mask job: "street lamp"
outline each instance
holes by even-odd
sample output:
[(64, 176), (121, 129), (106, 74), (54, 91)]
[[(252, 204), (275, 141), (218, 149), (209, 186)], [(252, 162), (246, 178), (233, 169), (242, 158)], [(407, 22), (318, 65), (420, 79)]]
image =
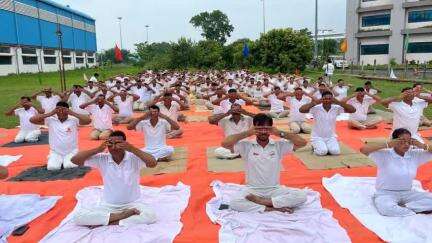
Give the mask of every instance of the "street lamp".
[(314, 53), (314, 67), (317, 67), (318, 57), (318, 0), (315, 0), (315, 33), (314, 40), (315, 38)]
[(59, 46), (59, 70), (60, 78), (61, 90), (64, 91), (66, 90), (66, 81), (64, 64), (63, 57), (63, 53), (62, 55), (63, 49), (62, 38), (62, 34), (59, 23), (57, 26), (57, 31), (55, 32), (58, 38)]
[(265, 10), (265, 0), (260, 0), (262, 1), (263, 15), (263, 34), (267, 33), (266, 32), (266, 25)]
[(123, 42), (122, 37), (122, 32), (121, 23), (122, 17), (118, 17), (117, 20), (118, 18), (119, 27), (120, 41), (120, 48), (122, 51), (123, 47), (122, 42)]
[(145, 25), (146, 29), (146, 41), (147, 45), (149, 41), (149, 28), (150, 26), (149, 25)]

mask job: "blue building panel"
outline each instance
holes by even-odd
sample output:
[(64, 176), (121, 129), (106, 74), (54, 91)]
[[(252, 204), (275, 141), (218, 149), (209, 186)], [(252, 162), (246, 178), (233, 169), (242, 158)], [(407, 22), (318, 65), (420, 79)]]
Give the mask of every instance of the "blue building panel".
[(12, 12), (7, 11), (3, 10), (0, 10), (0, 21), (1, 25), (0, 38), (0, 43), (10, 44), (14, 45), (17, 44), (15, 25), (14, 13)]
[(41, 42), (39, 28), (39, 20), (31, 17), (25, 16), (20, 14), (16, 14), (17, 25), (18, 39), (18, 44), (24, 45), (39, 46), (41, 45)]
[(35, 7), (37, 7), (38, 4), (36, 0), (15, 0), (15, 1), (28, 5)]
[(40, 21), (42, 44), (44, 47), (53, 48), (58, 48), (58, 38), (56, 33), (57, 29), (57, 24), (42, 20), (40, 20)]
[(95, 33), (90, 32), (86, 32), (86, 43), (87, 51), (91, 51), (95, 52), (97, 50), (96, 41), (96, 37)]
[(74, 41), (73, 32), (72, 28), (67, 26), (61, 25), (60, 24), (61, 33), (62, 31), (62, 36), (63, 48), (68, 49), (74, 49)]
[(40, 9), (48, 11), (53, 13), (57, 13), (57, 9), (59, 9), (53, 6), (40, 1), (38, 1), (38, 5)]
[(86, 35), (85, 31), (78, 29), (73, 29), (74, 33), (74, 39), (75, 49), (78, 50), (86, 50)]

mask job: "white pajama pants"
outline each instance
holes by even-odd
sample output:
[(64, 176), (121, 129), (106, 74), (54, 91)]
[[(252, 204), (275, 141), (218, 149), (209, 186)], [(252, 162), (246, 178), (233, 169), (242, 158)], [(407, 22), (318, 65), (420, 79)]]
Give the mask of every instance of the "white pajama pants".
[(134, 208), (140, 211), (140, 215), (135, 215), (125, 219), (120, 220), (119, 223), (120, 226), (127, 226), (139, 224), (151, 224), (156, 222), (157, 220), (156, 214), (150, 209), (143, 204), (139, 203), (133, 203), (122, 205), (115, 205), (104, 203), (103, 202), (91, 208), (80, 208), (74, 213), (73, 218), (75, 224), (82, 226), (105, 226), (109, 224), (110, 213), (117, 213), (121, 212), (125, 210)]
[(239, 156), (239, 154), (233, 153), (232, 154), (231, 150), (221, 147), (217, 148), (216, 148), (214, 152), (215, 152), (215, 156), (220, 159), (233, 159)]
[(329, 153), (332, 155), (339, 155), (340, 153), (340, 149), (339, 144), (336, 137), (327, 138), (313, 137), (312, 136), (311, 143), (313, 148), (314, 154), (320, 156), (324, 156), (328, 154)]
[(413, 215), (423, 212), (432, 211), (432, 193), (428, 192), (420, 192), (411, 190), (405, 191), (397, 191), (381, 190), (377, 190), (374, 196), (374, 202), (377, 209), (380, 214), (385, 216), (396, 217), (401, 217)]
[(255, 189), (249, 188), (243, 192), (243, 194), (238, 198), (231, 200), (230, 205), (230, 209), (241, 212), (265, 212), (266, 206), (254, 203), (250, 201), (245, 198), (247, 195), (251, 194), (268, 199), (271, 199), (274, 208), (282, 208), (286, 207), (291, 208), (297, 207), (301, 205), (306, 202), (307, 198), (306, 192), (300, 189), (286, 187), (284, 186), (277, 186), (279, 187), (267, 188)]
[(39, 139), (40, 134), (41, 136), (41, 132), (38, 128), (37, 130), (29, 131), (22, 131), (20, 130), (16, 136), (14, 141), (16, 142), (14, 143), (19, 143), (28, 142), (32, 143), (33, 142), (37, 142)]
[(65, 155), (61, 155), (51, 150), (48, 156), (47, 169), (48, 170), (60, 170), (63, 164), (63, 168), (73, 168), (78, 166), (76, 165), (71, 162), (71, 158), (78, 152), (78, 148), (70, 153)]
[(171, 146), (162, 146), (164, 147), (156, 148), (148, 148), (146, 147), (141, 150), (144, 152), (150, 154), (157, 160), (164, 158), (170, 157), (174, 152), (174, 148)]

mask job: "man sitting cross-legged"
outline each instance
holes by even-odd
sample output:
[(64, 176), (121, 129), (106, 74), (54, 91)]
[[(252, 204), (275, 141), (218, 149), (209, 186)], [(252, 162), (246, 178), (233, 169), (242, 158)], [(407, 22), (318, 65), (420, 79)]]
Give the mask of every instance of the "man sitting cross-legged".
[(355, 91), (355, 93), (347, 98), (343, 99), (344, 102), (351, 105), (356, 109), (355, 113), (350, 114), (350, 118), (348, 122), (348, 126), (349, 128), (362, 130), (367, 129), (372, 129), (377, 128), (377, 126), (382, 120), (382, 118), (376, 115), (373, 117), (370, 115), (368, 115), (369, 107), (373, 104), (381, 101), (381, 98), (375, 95), (365, 92), (364, 88), (358, 87)]
[[(253, 119), (254, 114), (248, 112), (242, 109), (241, 105), (234, 103), (229, 111), (225, 113), (221, 114), (214, 115), (209, 117), (209, 123), (213, 125), (217, 125), (221, 127), (224, 132), (224, 136), (227, 137), (234, 134), (238, 134), (244, 132), (248, 130), (252, 127)], [(217, 158), (222, 159), (235, 159), (241, 156), (237, 153), (233, 153), (233, 151), (227, 149), (222, 147), (218, 147), (220, 148), (215, 149), (215, 154)]]
[(119, 93), (115, 92), (113, 96), (109, 97), (108, 100), (110, 102), (114, 102), (119, 110), (117, 115), (114, 116), (113, 120), (113, 124), (117, 125), (118, 124), (128, 124), (133, 118), (133, 103), (139, 100), (139, 96), (135, 94), (130, 94), (124, 89), (122, 89)]
[[(237, 134), (229, 136), (222, 142), (222, 146), (228, 149), (240, 154), (245, 161), (246, 189), (244, 194), (235, 199), (230, 202), (230, 209), (242, 212), (262, 212), (269, 211), (292, 212), (294, 208), (299, 206), (306, 202), (306, 194), (303, 190), (285, 187), (280, 185), (281, 159), (287, 154), (306, 145), (306, 140), (295, 134), (282, 132), (273, 126), (273, 119), (265, 114), (259, 114), (254, 117), (253, 122), (254, 127), (247, 131)], [(278, 136), (282, 140), (276, 141), (270, 139), (270, 135)], [(250, 141), (244, 139), (256, 134), (256, 140)]]
[(144, 115), (136, 119), (132, 120), (127, 127), (129, 131), (135, 129), (144, 133), (145, 145), (147, 146), (142, 150), (145, 152), (152, 155), (156, 160), (161, 161), (169, 161), (174, 151), (174, 147), (166, 145), (166, 137), (167, 133), (171, 130), (176, 130), (180, 129), (178, 123), (167, 116), (161, 113), (159, 107), (155, 105), (150, 107), (150, 111), (145, 113)]
[(48, 127), (49, 133), (49, 138), (50, 152), (48, 156), (47, 169), (50, 170), (60, 170), (62, 166), (65, 168), (72, 168), (76, 166), (71, 162), (71, 158), (78, 152), (78, 125), (86, 125), (90, 124), (91, 120), (89, 116), (76, 113), (69, 109), (69, 105), (65, 102), (62, 101), (57, 103), (56, 108), (51, 112), (34, 116), (29, 121), (40, 126), (45, 123)]
[(44, 109), (33, 106), (30, 97), (22, 96), (18, 104), (5, 113), (6, 116), (10, 116), (15, 115), (19, 117), (20, 125), (20, 129), (18, 133), (15, 138), (14, 142), (17, 143), (30, 142), (30, 143), (38, 141), (41, 134), (41, 132), (38, 126), (30, 122), (30, 118), (38, 114), (44, 114)]
[[(94, 226), (117, 225), (125, 226), (137, 224), (150, 224), (157, 221), (155, 213), (144, 205), (136, 202), (141, 196), (141, 190), (139, 182), (140, 178), (140, 170), (144, 167), (155, 167), (157, 162), (151, 155), (144, 152), (130, 144), (126, 140), (126, 135), (121, 131), (115, 131), (110, 134), (109, 138), (96, 148), (80, 152), (72, 157), (72, 162), (79, 166), (89, 166), (98, 169), (102, 175), (104, 184), (103, 191), (103, 199), (99, 202), (95, 202), (94, 207), (90, 208), (81, 208), (74, 214), (73, 219), (77, 225), (86, 226)], [(107, 147), (110, 153), (103, 153)]]
[(330, 91), (324, 91), (321, 98), (318, 102), (313, 100), (311, 103), (304, 105), (299, 109), (301, 113), (311, 113), (315, 121), (312, 131), (311, 137), (311, 141), (314, 153), (319, 156), (324, 156), (328, 154), (335, 155), (340, 155), (340, 149), (335, 130), (336, 130), (336, 119), (338, 115), (344, 112), (349, 113), (353, 113), (357, 110), (353, 106), (337, 100)]

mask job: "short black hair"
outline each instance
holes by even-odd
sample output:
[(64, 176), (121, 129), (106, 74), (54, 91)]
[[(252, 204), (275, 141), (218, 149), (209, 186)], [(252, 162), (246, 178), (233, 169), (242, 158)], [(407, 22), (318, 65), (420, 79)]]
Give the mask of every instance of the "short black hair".
[(402, 89), (401, 92), (402, 93), (408, 90), (412, 90), (412, 88), (408, 87), (406, 87)]
[(395, 129), (392, 133), (392, 139), (397, 139), (401, 137), (401, 136), (405, 134), (409, 134), (411, 137), (411, 132), (405, 128), (397, 128), (399, 129)]
[(274, 90), (280, 90), (282, 89), (278, 86), (276, 86), (275, 85)]
[(56, 107), (62, 107), (70, 109), (69, 108), (69, 104), (67, 102), (63, 101), (59, 101), (56, 105)]
[(105, 98), (105, 95), (103, 94), (99, 94), (98, 97), (102, 97)]
[(166, 92), (166, 94), (165, 92), (163, 96), (166, 97), (172, 97), (172, 93), (168, 92)]
[(363, 87), (357, 87), (355, 91), (356, 92), (364, 92), (365, 91)]
[(229, 88), (228, 93), (237, 93), (237, 90), (235, 89), (230, 89)]
[(363, 84), (366, 85), (372, 85), (371, 81), (367, 81)]
[(323, 97), (327, 95), (329, 95), (333, 96), (333, 93), (327, 90), (325, 91), (320, 95)]
[(26, 99), (27, 101), (31, 101), (31, 98), (27, 96), (23, 96), (19, 99), (23, 100), (21, 99)]
[(253, 125), (256, 126), (273, 126), (273, 119), (269, 116), (268, 115), (263, 113), (258, 113), (260, 114), (256, 114), (253, 119)]
[(422, 86), (422, 84), (417, 82), (413, 84), (413, 88), (415, 88), (417, 86)]
[(295, 91), (299, 90), (303, 91), (303, 89), (299, 87), (297, 87), (294, 89)]
[(155, 109), (159, 111), (160, 111), (160, 110), (159, 106), (155, 105), (153, 105), (148, 108), (150, 109)]
[(109, 137), (111, 138), (112, 137), (122, 137), (125, 142), (126, 140), (126, 135), (123, 131), (117, 130), (115, 131), (113, 131), (110, 135)]
[(319, 83), (318, 86), (327, 86), (323, 83)]

